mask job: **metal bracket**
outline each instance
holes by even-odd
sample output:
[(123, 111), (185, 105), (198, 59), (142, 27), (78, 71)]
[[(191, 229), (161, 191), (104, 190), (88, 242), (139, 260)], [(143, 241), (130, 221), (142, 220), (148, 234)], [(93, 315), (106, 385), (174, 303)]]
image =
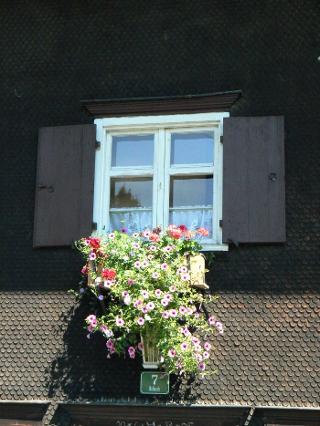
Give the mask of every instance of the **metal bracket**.
[(219, 220), (219, 227), (223, 227), (223, 220), (221, 220), (223, 219)]
[(95, 147), (96, 149), (100, 149), (101, 145), (101, 142), (97, 141), (95, 143)]
[(97, 230), (97, 223), (96, 222), (92, 222), (92, 229), (93, 231)]
[(220, 138), (220, 143), (223, 144), (223, 135), (221, 135)]

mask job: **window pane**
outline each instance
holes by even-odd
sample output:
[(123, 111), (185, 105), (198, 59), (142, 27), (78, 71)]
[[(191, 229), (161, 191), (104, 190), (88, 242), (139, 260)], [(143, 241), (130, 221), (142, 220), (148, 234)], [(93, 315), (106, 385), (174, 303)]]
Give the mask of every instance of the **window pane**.
[(110, 212), (110, 230), (119, 230), (122, 228), (126, 228), (130, 234), (131, 233), (141, 231), (145, 229), (152, 229), (152, 210), (143, 211), (135, 210), (136, 211), (122, 212)]
[(213, 213), (212, 209), (204, 209), (198, 208), (200, 209), (180, 209), (176, 210), (172, 209), (169, 213), (169, 224), (181, 225), (182, 224), (186, 225), (188, 229), (193, 230), (202, 227), (206, 228), (209, 232), (208, 237), (212, 237), (212, 217)]
[(213, 150), (214, 132), (205, 132), (182, 133), (173, 133), (171, 136), (171, 164), (188, 164), (209, 163), (213, 164)]
[(152, 207), (152, 184), (153, 186), (152, 178), (138, 178), (135, 177), (131, 178), (117, 178), (111, 179), (111, 187), (110, 208), (127, 208)]
[(149, 135), (137, 135), (117, 136), (113, 136), (112, 141), (112, 166), (115, 167), (142, 166), (151, 166), (153, 163), (154, 141), (154, 135), (153, 134)]
[(207, 175), (205, 176), (182, 176), (176, 177), (172, 176), (170, 179), (170, 194), (169, 205), (170, 207), (191, 206), (212, 206), (213, 202), (213, 175)]

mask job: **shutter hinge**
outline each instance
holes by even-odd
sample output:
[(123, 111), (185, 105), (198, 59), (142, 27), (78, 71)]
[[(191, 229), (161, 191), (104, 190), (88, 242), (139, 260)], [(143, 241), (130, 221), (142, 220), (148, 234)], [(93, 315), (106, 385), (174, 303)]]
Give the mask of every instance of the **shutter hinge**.
[(96, 222), (92, 222), (92, 229), (93, 231), (97, 230), (97, 223)]
[(223, 219), (219, 220), (219, 227), (223, 227), (223, 220), (221, 220)]
[(223, 135), (221, 135), (220, 138), (220, 143), (223, 144)]
[(96, 149), (100, 149), (101, 145), (101, 142), (97, 141), (95, 143), (95, 147)]

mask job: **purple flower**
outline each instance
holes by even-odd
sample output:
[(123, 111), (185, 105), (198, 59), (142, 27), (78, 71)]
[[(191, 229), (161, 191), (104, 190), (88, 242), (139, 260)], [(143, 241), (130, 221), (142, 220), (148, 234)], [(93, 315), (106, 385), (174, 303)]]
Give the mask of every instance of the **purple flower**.
[(189, 337), (191, 334), (188, 328), (187, 327), (183, 327), (185, 328), (182, 328), (182, 333), (187, 337)]
[(182, 350), (185, 351), (188, 349), (188, 344), (185, 342), (183, 342), (180, 347), (181, 347)]
[(104, 298), (104, 296), (100, 294), (98, 297), (98, 298), (101, 302)]
[(128, 233), (128, 229), (124, 227), (122, 227), (121, 229), (120, 227), (120, 232), (124, 233)]
[(91, 260), (95, 260), (97, 256), (96, 255), (94, 252), (91, 252), (89, 255), (89, 259)]
[(168, 293), (167, 292), (164, 296), (164, 300), (165, 298), (169, 303), (172, 299), (172, 295)]
[(145, 321), (143, 317), (139, 317), (137, 320), (138, 325), (142, 326), (142, 324), (143, 326)]
[(140, 247), (139, 243), (135, 242), (133, 243), (132, 244), (132, 248), (135, 249), (139, 249)]
[(162, 316), (164, 319), (168, 319), (169, 317), (169, 312), (168, 311), (164, 311), (162, 312)]
[(141, 309), (141, 311), (145, 314), (149, 312), (148, 308), (146, 307), (148, 306), (143, 306)]
[(205, 363), (204, 362), (200, 362), (198, 366), (201, 371), (204, 371), (206, 367)]
[(134, 307), (137, 308), (139, 308), (139, 305), (143, 304), (142, 303), (142, 301), (138, 299), (134, 302)]
[(164, 306), (166, 306), (170, 303), (169, 302), (168, 300), (164, 298), (164, 299), (161, 300), (161, 304)]
[(134, 359), (135, 357), (135, 348), (131, 346), (128, 348), (128, 351), (130, 358)]
[(119, 328), (120, 327), (124, 326), (125, 323), (123, 319), (118, 317), (116, 317), (116, 324)]
[(210, 356), (209, 352), (205, 351), (203, 353), (203, 359), (208, 359)]
[(97, 319), (95, 315), (92, 314), (90, 315), (86, 318), (86, 322), (91, 325), (95, 326), (97, 323)]
[(165, 263), (164, 263), (160, 265), (160, 268), (165, 271), (166, 270), (168, 269), (168, 265)]
[(178, 312), (177, 311), (176, 309), (171, 309), (169, 312), (171, 317), (177, 317)]

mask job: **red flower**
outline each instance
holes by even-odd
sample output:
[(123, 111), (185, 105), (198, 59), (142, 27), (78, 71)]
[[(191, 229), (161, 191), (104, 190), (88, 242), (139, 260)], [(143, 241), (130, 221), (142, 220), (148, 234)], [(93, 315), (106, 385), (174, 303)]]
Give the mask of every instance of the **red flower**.
[(158, 242), (160, 240), (159, 235), (155, 233), (151, 233), (150, 237), (149, 235), (149, 240), (154, 242)]
[(183, 225), (179, 225), (178, 228), (179, 229), (180, 229), (182, 233), (184, 233), (188, 231), (188, 229), (185, 225), (181, 224)]
[(182, 235), (182, 231), (174, 225), (169, 225), (167, 232), (169, 236), (175, 239), (180, 239)]
[(197, 233), (203, 236), (207, 236), (209, 235), (209, 231), (206, 229), (202, 227), (201, 227), (197, 229)]
[(87, 239), (89, 240), (88, 241), (92, 249), (96, 249), (95, 250), (100, 248), (100, 240), (101, 242), (100, 238), (97, 238), (91, 237)]
[(116, 274), (116, 271), (112, 269), (104, 269), (103, 268), (102, 273), (103, 278), (111, 280), (115, 278)]

